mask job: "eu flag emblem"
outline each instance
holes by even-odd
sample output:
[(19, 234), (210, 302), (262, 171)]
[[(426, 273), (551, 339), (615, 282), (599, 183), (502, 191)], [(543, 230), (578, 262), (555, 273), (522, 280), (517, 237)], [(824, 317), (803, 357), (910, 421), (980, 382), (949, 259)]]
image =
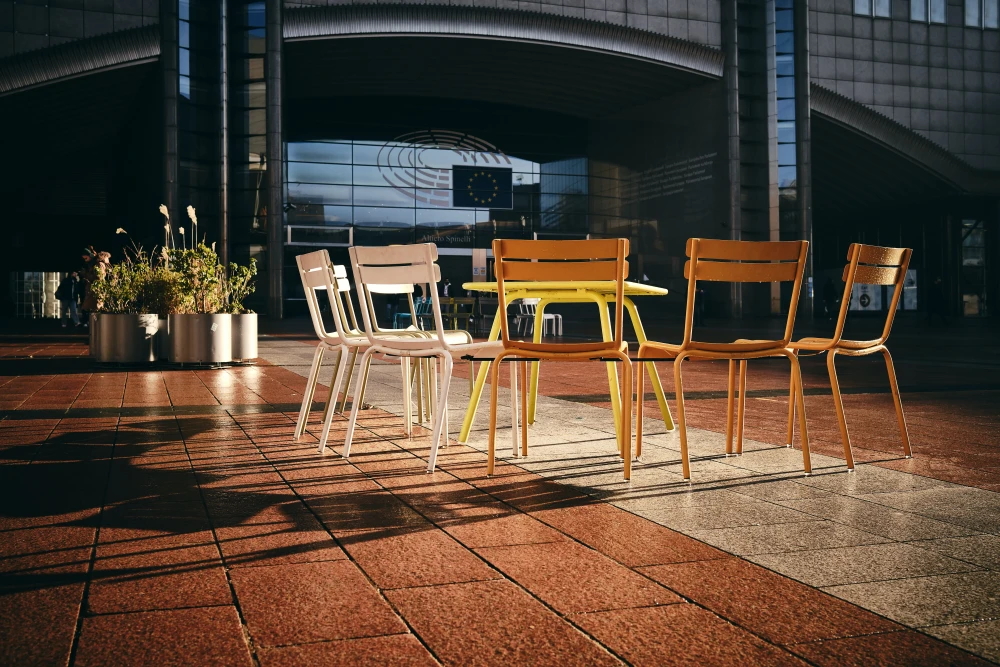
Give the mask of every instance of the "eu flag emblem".
[(513, 209), (512, 184), (512, 168), (496, 168), (484, 165), (475, 167), (461, 166), (452, 166), (453, 206), (463, 208)]

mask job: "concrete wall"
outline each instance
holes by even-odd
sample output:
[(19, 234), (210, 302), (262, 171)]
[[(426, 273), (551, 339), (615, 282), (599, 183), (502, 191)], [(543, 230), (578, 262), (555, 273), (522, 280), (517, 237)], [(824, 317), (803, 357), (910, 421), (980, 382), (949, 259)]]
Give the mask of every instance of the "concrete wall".
[[(419, 4), (443, 4), (518, 9), (594, 20), (642, 29), (721, 49), (721, 31), (720, 0), (498, 0), (454, 0), (450, 2), (419, 2)], [(348, 4), (371, 4), (349, 0), (285, 0), (285, 8), (309, 7)], [(405, 4), (411, 4), (419, 0), (399, 0)]]
[(159, 0), (0, 0), (0, 58), (79, 39), (142, 26), (158, 22)]
[(965, 28), (963, 21), (963, 0), (948, 0), (947, 26), (909, 21), (909, 0), (892, 0), (892, 18), (873, 18), (853, 15), (853, 0), (810, 0), (811, 59), (810, 68), (812, 81), (864, 104), (910, 128), (942, 146), (977, 168), (1000, 170), (1000, 32), (994, 29)]

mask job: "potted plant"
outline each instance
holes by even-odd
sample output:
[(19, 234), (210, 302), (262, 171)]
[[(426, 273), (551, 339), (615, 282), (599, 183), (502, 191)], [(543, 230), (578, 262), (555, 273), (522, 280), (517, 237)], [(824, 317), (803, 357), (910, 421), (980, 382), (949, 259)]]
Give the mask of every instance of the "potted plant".
[(232, 315), (232, 355), (234, 359), (244, 360), (257, 358), (258, 354), (257, 340), (258, 332), (257, 314), (245, 308), (245, 301), (255, 289), (254, 278), (257, 272), (256, 260), (251, 257), (249, 266), (243, 267), (230, 262), (228, 275), (223, 278), (223, 292), (226, 311)]
[(232, 315), (224, 310), (223, 283), (225, 276), (214, 249), (201, 242), (190, 247), (168, 249), (167, 253), (170, 269), (176, 275), (180, 293), (180, 301), (168, 317), (168, 329), (170, 341), (168, 360), (173, 363), (226, 363), (232, 361)]
[(139, 247), (134, 246), (126, 251), (124, 260), (114, 265), (102, 260), (95, 272), (90, 287), (96, 302), (96, 314), (91, 344), (91, 354), (97, 361), (105, 363), (149, 363), (156, 360), (156, 335), (159, 330), (159, 320), (155, 311), (150, 312), (150, 306), (156, 305), (146, 300), (148, 286), (155, 269), (149, 256)]

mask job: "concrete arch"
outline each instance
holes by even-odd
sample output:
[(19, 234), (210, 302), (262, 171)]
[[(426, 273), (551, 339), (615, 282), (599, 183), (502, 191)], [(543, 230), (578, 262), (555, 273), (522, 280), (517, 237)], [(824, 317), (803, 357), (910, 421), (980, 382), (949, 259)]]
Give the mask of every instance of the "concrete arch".
[(602, 22), (525, 11), (461, 6), (403, 5), (380, 4), (373, 6), (341, 6), (287, 10), (284, 19), (284, 39), (293, 42), (331, 38), (389, 36), (472, 37), (565, 47), (635, 59), (668, 66), (712, 79), (722, 77), (724, 58), (722, 51), (683, 40)]

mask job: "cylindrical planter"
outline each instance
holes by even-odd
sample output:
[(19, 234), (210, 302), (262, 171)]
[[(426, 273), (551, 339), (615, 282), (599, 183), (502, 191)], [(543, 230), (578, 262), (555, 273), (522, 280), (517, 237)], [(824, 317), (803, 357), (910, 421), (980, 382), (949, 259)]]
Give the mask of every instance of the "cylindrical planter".
[(157, 320), (159, 328), (155, 339), (155, 348), (157, 360), (162, 361), (168, 360), (169, 356), (169, 344), (168, 321), (166, 317), (162, 317)]
[(96, 326), (96, 332), (92, 335), (96, 348), (96, 361), (104, 363), (150, 363), (156, 360), (155, 343), (158, 327), (158, 316), (154, 314), (112, 314), (102, 313), (97, 315), (92, 326)]
[(168, 318), (169, 351), (168, 360), (172, 363), (226, 363), (232, 361), (232, 316), (228, 314), (170, 314)]
[(97, 313), (90, 312), (88, 316), (89, 323), (88, 327), (89, 339), (89, 353), (91, 358), (98, 359), (100, 345), (99, 340), (99, 329)]
[(258, 317), (256, 313), (249, 313), (245, 314), (232, 314), (232, 359), (254, 359), (258, 357)]

